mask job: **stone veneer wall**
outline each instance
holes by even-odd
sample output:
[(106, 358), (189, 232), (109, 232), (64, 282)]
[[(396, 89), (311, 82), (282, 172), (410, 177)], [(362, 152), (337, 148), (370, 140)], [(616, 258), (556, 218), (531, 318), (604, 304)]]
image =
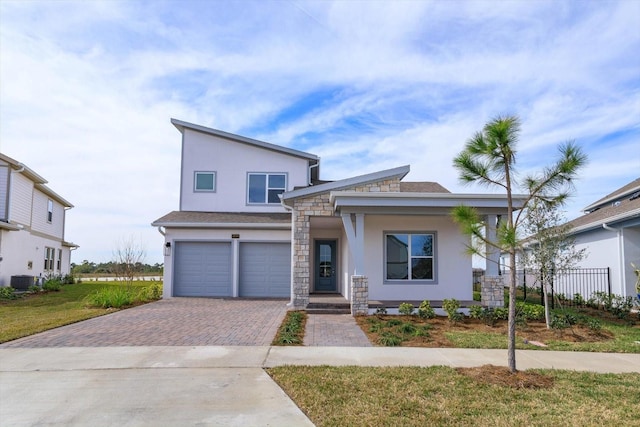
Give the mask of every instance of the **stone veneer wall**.
[(481, 304), (486, 307), (504, 307), (504, 284), (502, 276), (485, 276), (481, 285)]
[(353, 316), (362, 315), (368, 315), (368, 278), (365, 276), (352, 275), (351, 278), (351, 313)]
[[(311, 216), (334, 216), (333, 206), (329, 202), (329, 192), (306, 197), (302, 197), (294, 201), (293, 218), (294, 225), (293, 260), (294, 277), (293, 309), (305, 309), (309, 302), (311, 262), (310, 221)], [(400, 192), (400, 178), (393, 178), (369, 183), (349, 188), (344, 188), (339, 191), (374, 192)]]

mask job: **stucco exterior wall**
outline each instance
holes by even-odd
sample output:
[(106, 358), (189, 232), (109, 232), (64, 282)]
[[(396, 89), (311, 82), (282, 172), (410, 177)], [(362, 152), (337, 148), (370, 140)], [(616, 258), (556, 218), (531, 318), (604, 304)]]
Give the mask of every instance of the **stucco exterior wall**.
[[(287, 191), (293, 190), (295, 187), (308, 185), (308, 162), (304, 159), (249, 145), (186, 129), (183, 138), (183, 147), (181, 173), (181, 193), (180, 210), (187, 211), (250, 212), (286, 212), (282, 205), (251, 205), (247, 203), (247, 172), (258, 172), (287, 173)], [(194, 171), (211, 171), (216, 173), (216, 192), (194, 192)]]
[[(171, 253), (168, 256), (165, 252), (164, 259), (163, 292), (163, 298), (170, 298), (173, 294), (173, 264), (175, 243), (181, 241), (201, 241), (232, 242), (232, 255), (234, 288), (237, 290), (239, 262), (238, 254), (239, 244), (243, 242), (291, 242), (291, 231), (286, 229), (282, 230), (234, 229), (192, 229), (168, 228), (165, 232), (165, 242), (170, 242), (172, 247)], [(238, 234), (240, 238), (232, 238), (232, 234)]]
[(624, 257), (624, 288), (626, 292), (625, 296), (634, 296), (638, 293), (635, 289), (636, 277), (632, 263), (638, 268), (640, 268), (640, 227), (623, 229), (623, 237), (624, 241), (623, 245)]
[[(24, 229), (20, 231), (1, 231), (2, 235), (0, 241), (0, 254), (3, 258), (0, 262), (0, 286), (9, 286), (11, 276), (16, 275), (29, 275), (38, 277), (42, 276), (45, 277), (49, 274), (60, 275), (65, 275), (69, 273), (70, 248), (62, 246), (60, 241), (40, 236), (33, 235)], [(45, 248), (50, 247), (55, 249), (55, 255), (54, 270), (50, 272), (44, 270)], [(61, 270), (57, 270), (57, 262), (60, 248), (62, 252)]]
[(575, 243), (575, 249), (578, 250), (586, 249), (586, 257), (576, 266), (580, 268), (602, 268), (609, 267), (612, 293), (621, 295), (622, 291), (620, 279), (620, 270), (619, 247), (617, 233), (602, 229), (598, 229), (576, 236)]
[[(472, 300), (473, 295), (472, 282), (472, 264), (471, 257), (464, 253), (466, 238), (462, 236), (457, 226), (449, 217), (437, 216), (415, 216), (365, 215), (365, 269), (364, 274), (369, 280), (369, 298), (373, 300), (441, 300), (447, 298), (454, 298), (460, 300)], [(385, 283), (384, 276), (384, 246), (384, 232), (436, 232), (435, 262), (437, 279), (435, 283), (411, 284)]]

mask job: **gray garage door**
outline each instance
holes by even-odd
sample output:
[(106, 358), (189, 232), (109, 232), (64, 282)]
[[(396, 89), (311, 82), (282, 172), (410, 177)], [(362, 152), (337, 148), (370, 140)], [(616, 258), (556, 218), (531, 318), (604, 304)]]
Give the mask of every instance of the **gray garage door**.
[(291, 243), (240, 243), (240, 272), (239, 295), (246, 297), (290, 297), (291, 266)]
[(174, 296), (198, 296), (213, 297), (232, 296), (232, 279), (231, 244), (222, 242), (176, 242), (174, 250), (174, 287), (173, 292)]

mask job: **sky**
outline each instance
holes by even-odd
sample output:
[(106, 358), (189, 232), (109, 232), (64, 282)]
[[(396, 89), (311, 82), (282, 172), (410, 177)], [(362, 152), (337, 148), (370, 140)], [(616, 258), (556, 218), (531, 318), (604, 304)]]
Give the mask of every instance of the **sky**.
[(147, 263), (163, 262), (162, 237), (150, 223), (178, 207), (181, 135), (169, 120), (173, 118), (320, 155), (322, 180), (340, 179), (410, 164), (407, 181), (437, 181), (452, 192), (489, 192), (487, 188), (462, 185), (451, 162), (470, 137), (492, 119), (501, 115), (518, 115), (522, 123), (516, 165), (523, 174), (538, 171), (555, 159), (558, 144), (574, 140), (590, 158), (565, 209), (567, 219), (575, 218), (591, 203), (640, 176), (640, 1), (610, 1), (295, 1), (29, 1), (0, 0), (0, 152), (22, 162), (49, 181), (48, 186), (76, 206), (67, 212), (65, 239), (81, 246), (72, 253), (72, 263), (112, 261), (114, 251), (123, 240), (134, 239), (145, 249)]

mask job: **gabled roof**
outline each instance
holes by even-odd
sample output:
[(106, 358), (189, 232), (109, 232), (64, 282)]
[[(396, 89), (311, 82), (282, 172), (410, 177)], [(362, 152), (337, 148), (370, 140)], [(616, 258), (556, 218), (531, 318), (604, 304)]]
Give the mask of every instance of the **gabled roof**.
[(219, 212), (181, 211), (173, 211), (168, 214), (154, 221), (151, 225), (158, 227), (189, 228), (197, 228), (217, 226), (231, 228), (250, 228), (257, 225), (261, 228), (290, 228), (291, 221), (291, 217), (290, 213), (253, 213)]
[(400, 192), (425, 193), (449, 193), (451, 192), (436, 182), (428, 182), (400, 182)]
[(48, 181), (24, 164), (10, 157), (0, 153), (0, 160), (1, 160), (9, 164), (13, 170), (18, 171), (29, 179), (34, 182), (34, 187), (64, 206), (64, 207), (73, 208), (74, 206), (61, 196), (45, 185)]
[(288, 192), (283, 193), (282, 198), (283, 201), (305, 196), (332, 191), (364, 184), (368, 183), (397, 177), (401, 179), (409, 173), (410, 167), (408, 165), (367, 174), (345, 179), (293, 190)]
[(571, 228), (571, 233), (577, 233), (596, 228), (601, 228), (603, 224), (612, 225), (623, 221), (627, 221), (635, 218), (640, 222), (640, 196), (630, 201), (630, 198), (624, 199), (617, 203), (611, 204), (590, 212), (567, 223)]
[(589, 212), (595, 209), (604, 207), (603, 205), (614, 202), (618, 199), (623, 198), (628, 195), (631, 195), (637, 192), (640, 192), (640, 178), (638, 178), (633, 181), (618, 189), (586, 207), (582, 210), (585, 212)]
[(265, 142), (207, 127), (190, 123), (172, 118), (171, 123), (182, 133), (184, 133), (184, 129), (188, 129), (199, 132), (211, 135), (225, 139), (277, 152), (305, 159), (310, 160), (312, 164), (319, 162), (319, 157), (313, 154)]

